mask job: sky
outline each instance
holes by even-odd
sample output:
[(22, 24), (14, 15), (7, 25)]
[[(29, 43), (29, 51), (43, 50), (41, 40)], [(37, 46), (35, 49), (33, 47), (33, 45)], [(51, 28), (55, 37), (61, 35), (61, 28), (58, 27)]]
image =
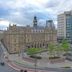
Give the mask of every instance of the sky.
[(4, 28), (8, 27), (9, 24), (15, 24), (24, 26), (28, 25), (32, 25), (33, 20), (32, 22), (34, 16), (37, 16), (38, 21), (38, 25), (45, 25), (46, 20), (52, 19), (53, 20), (56, 27), (57, 27), (57, 15), (64, 12), (65, 11), (67, 11), (72, 10), (72, 0), (0, 0), (0, 29), (6, 29)]

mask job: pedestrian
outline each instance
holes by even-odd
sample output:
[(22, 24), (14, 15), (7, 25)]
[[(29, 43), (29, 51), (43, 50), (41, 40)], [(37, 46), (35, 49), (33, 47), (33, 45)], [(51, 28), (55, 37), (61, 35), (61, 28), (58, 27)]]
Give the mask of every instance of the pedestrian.
[(21, 72), (23, 72), (22, 68), (20, 71)]

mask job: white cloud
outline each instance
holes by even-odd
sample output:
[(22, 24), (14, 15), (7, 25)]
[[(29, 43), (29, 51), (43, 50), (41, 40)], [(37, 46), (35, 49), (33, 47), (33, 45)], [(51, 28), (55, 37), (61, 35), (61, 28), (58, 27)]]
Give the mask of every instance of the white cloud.
[(9, 21), (8, 21), (1, 19), (0, 20), (0, 30), (4, 30), (8, 28), (7, 27), (9, 26)]
[[(37, 17), (41, 18), (40, 21), (44, 22), (44, 20), (49, 19), (47, 18), (53, 19), (56, 25), (57, 25), (57, 20), (56, 22), (57, 18), (56, 20), (57, 16), (57, 14), (59, 14), (65, 11), (70, 10), (72, 9), (72, 0), (0, 0), (0, 6), (3, 8), (1, 9), (6, 8), (8, 11), (9, 9), (9, 14), (5, 16), (1, 17), (4, 19), (6, 19), (14, 23), (22, 24), (26, 25), (27, 24), (31, 24), (32, 23), (32, 19), (34, 15), (39, 15)], [(9, 26), (8, 25), (7, 21), (5, 24), (3, 23), (4, 26), (5, 25)], [(42, 15), (46, 17), (42, 18)]]
[(3, 25), (8, 26), (9, 25), (9, 21), (4, 20), (0, 20), (0, 25)]

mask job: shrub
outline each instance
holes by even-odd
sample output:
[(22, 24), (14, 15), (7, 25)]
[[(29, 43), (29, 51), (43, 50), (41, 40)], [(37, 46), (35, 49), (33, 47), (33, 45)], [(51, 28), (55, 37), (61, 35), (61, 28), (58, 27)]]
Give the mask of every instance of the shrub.
[(34, 56), (33, 55), (29, 56), (32, 58), (41, 59), (43, 58), (39, 56)]
[(59, 59), (61, 57), (49, 57), (49, 59)]

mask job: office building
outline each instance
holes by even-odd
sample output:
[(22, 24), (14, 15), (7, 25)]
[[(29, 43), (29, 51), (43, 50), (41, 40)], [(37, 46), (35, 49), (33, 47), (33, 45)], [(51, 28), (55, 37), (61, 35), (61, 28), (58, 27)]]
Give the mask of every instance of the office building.
[(58, 25), (57, 34), (58, 40), (62, 40), (64, 38), (68, 40), (68, 42), (72, 43), (72, 11), (67, 11), (63, 13), (58, 15)]

